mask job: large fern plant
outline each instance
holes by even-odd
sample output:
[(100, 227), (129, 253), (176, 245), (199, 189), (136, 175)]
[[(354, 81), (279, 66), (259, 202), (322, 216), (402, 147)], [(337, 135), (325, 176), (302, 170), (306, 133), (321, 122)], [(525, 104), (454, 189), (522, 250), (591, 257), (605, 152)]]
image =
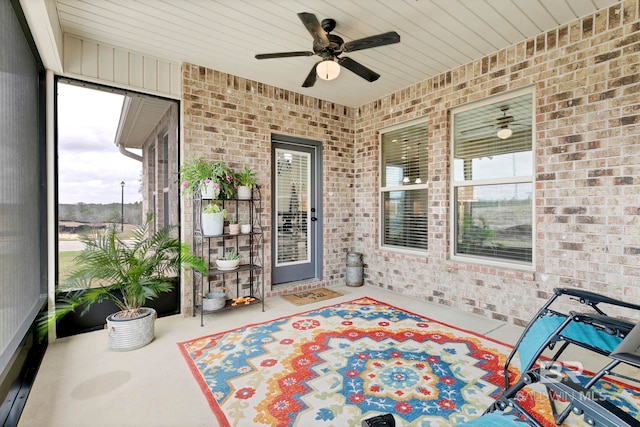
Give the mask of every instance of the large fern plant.
[(206, 262), (192, 254), (187, 246), (171, 235), (171, 229), (162, 228), (151, 233), (152, 220), (150, 216), (145, 224), (134, 230), (133, 238), (125, 241), (118, 235), (116, 227), (112, 227), (105, 232), (82, 236), (81, 240), (85, 247), (74, 260), (74, 269), (67, 280), (59, 287), (59, 291), (68, 293), (60, 301), (54, 313), (41, 323), (41, 327), (48, 327), (51, 323), (67, 314), (80, 308), (83, 316), (93, 304), (111, 300), (121, 311), (118, 318), (132, 318), (141, 314), (141, 308), (148, 300), (156, 298), (159, 294), (171, 291), (175, 283), (174, 277), (179, 274), (181, 268), (192, 268), (204, 273), (207, 268)]

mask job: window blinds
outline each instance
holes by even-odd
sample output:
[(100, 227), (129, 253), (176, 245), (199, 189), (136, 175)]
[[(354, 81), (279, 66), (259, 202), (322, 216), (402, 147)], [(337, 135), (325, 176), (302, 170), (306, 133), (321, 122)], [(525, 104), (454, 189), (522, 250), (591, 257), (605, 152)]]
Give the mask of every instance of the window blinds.
[(381, 185), (382, 215), (381, 222), (382, 246), (423, 250), (428, 249), (428, 192), (427, 188), (428, 180), (428, 125), (426, 121), (409, 125), (385, 132), (381, 136), (381, 157), (382, 169)]

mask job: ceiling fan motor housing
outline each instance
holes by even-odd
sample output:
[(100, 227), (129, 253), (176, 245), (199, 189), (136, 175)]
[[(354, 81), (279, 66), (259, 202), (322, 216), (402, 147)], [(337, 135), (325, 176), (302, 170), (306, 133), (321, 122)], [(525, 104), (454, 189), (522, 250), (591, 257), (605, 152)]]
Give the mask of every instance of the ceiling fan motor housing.
[(314, 41), (313, 45), (313, 49), (315, 53), (321, 56), (326, 59), (336, 57), (342, 53), (342, 46), (344, 42), (342, 38), (336, 35), (331, 34), (327, 34), (330, 44), (325, 47), (321, 47)]

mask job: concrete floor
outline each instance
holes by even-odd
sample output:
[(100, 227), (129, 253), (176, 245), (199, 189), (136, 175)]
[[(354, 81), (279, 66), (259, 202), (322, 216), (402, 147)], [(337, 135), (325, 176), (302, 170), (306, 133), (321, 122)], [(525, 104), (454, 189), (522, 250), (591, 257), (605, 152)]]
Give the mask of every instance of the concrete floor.
[(303, 306), (296, 306), (279, 297), (269, 298), (265, 303), (265, 312), (257, 305), (206, 315), (204, 328), (200, 326), (200, 317), (171, 316), (156, 320), (156, 338), (147, 346), (131, 352), (112, 352), (107, 347), (105, 330), (60, 339), (49, 345), (18, 427), (62, 426), (67, 427), (131, 426), (140, 427), (217, 426), (216, 420), (179, 350), (176, 343), (245, 325), (269, 320), (363, 296), (367, 296), (450, 325), (473, 331), (502, 342), (513, 344), (520, 335), (522, 328), (368, 286), (358, 287), (333, 287), (344, 296)]

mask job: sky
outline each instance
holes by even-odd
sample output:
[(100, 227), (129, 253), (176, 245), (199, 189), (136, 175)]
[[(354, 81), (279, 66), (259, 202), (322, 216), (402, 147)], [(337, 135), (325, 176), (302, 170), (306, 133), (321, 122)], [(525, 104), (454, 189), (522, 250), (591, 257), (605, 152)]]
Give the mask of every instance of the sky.
[[(124, 192), (124, 204), (143, 200), (140, 191), (141, 183), (142, 163), (120, 154), (114, 142), (124, 97), (120, 95), (66, 84), (58, 83), (58, 195), (60, 204), (93, 203), (103, 204), (121, 202), (122, 194), (121, 182), (125, 181)], [(139, 155), (140, 151), (131, 150)]]

